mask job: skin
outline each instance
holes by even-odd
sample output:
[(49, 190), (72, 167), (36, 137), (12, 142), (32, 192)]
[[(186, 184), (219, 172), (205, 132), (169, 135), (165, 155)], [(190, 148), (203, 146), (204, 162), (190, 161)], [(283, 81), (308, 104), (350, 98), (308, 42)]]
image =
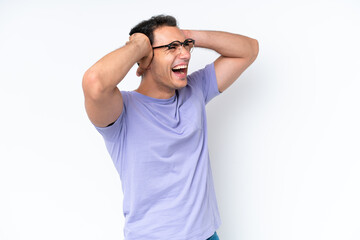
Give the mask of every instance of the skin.
[[(143, 94), (154, 98), (165, 99), (172, 97), (175, 93), (175, 90), (185, 87), (187, 85), (187, 81), (186, 77), (182, 78), (177, 77), (172, 70), (172, 68), (178, 65), (188, 65), (190, 60), (191, 54), (184, 47), (179, 51), (170, 51), (165, 48), (160, 48), (158, 49), (154, 49), (154, 55), (151, 63), (145, 70), (141, 69), (140, 74), (143, 73), (143, 77), (140, 86), (136, 91)], [(183, 42), (186, 38), (182, 31), (176, 27), (159, 27), (154, 32), (154, 42), (153, 46), (161, 46), (177, 40)]]
[(99, 127), (104, 127), (115, 121), (120, 115), (123, 109), (123, 102), (121, 94), (117, 86), (124, 78), (134, 64), (138, 63), (137, 75), (143, 77), (140, 85), (136, 91), (143, 94), (154, 98), (167, 99), (175, 94), (175, 90), (186, 86), (187, 82), (186, 78), (179, 78), (174, 75), (171, 70), (175, 65), (182, 64), (189, 64), (191, 54), (182, 47), (180, 52), (170, 53), (163, 48), (152, 50), (153, 46), (158, 46), (168, 44), (173, 41), (178, 40), (182, 42), (187, 38), (191, 38), (195, 40), (195, 46), (213, 50), (220, 54), (214, 63), (218, 86), (219, 91), (222, 92), (230, 86), (255, 60), (258, 54), (259, 49), (257, 40), (241, 35), (217, 31), (205, 31), (183, 30), (176, 27), (163, 26), (154, 31), (154, 45), (151, 47), (149, 39), (144, 34), (138, 33), (131, 35), (126, 45), (108, 54), (102, 58), (87, 70), (84, 75), (82, 83), (85, 99), (85, 107), (88, 115), (93, 124)]

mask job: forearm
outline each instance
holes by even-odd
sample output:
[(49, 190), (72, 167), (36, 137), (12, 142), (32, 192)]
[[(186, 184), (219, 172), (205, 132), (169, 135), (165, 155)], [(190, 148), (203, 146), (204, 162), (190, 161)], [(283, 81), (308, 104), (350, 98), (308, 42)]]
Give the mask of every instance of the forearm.
[(132, 67), (142, 56), (140, 51), (137, 51), (137, 45), (134, 43), (129, 42), (129, 43), (122, 47), (113, 51), (106, 55), (89, 68), (84, 75), (84, 84), (91, 84), (98, 91), (111, 91), (116, 88), (116, 87), (126, 75)]
[(225, 32), (217, 31), (209, 31), (187, 30), (182, 30), (187, 38), (191, 38), (195, 40), (195, 46), (198, 47), (211, 49), (217, 52), (221, 55), (225, 57), (242, 58), (251, 57), (257, 54), (258, 49), (258, 45), (257, 40), (242, 35)]

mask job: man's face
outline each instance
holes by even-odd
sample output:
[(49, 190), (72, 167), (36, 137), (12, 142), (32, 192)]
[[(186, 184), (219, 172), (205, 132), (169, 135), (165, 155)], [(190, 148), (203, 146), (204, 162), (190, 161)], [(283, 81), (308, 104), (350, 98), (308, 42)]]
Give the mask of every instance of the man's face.
[[(156, 86), (159, 90), (164, 91), (170, 92), (184, 87), (187, 85), (187, 71), (190, 58), (191, 57), (190, 52), (183, 47), (180, 47), (180, 50), (170, 50), (166, 47), (154, 49), (154, 56), (150, 68), (151, 68), (149, 73), (156, 84)], [(164, 26), (159, 28), (154, 31), (154, 40), (153, 47), (165, 45), (177, 40), (181, 42), (185, 41), (185, 36), (179, 28), (175, 27)]]

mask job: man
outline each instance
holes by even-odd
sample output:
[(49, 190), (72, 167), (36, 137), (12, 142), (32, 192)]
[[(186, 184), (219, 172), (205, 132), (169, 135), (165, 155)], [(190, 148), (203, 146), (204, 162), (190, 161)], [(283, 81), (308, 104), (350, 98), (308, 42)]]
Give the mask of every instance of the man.
[[(106, 55), (85, 72), (83, 80), (86, 110), (90, 120), (102, 135), (120, 177), (124, 196), (123, 209), (125, 220), (124, 232), (125, 240), (193, 240), (218, 239), (215, 231), (221, 224), (213, 183), (208, 150), (205, 104), (229, 87), (256, 58), (258, 53), (258, 40), (227, 32), (182, 30), (177, 27), (176, 21), (172, 16), (159, 15), (140, 23), (131, 30), (129, 40), (126, 45)], [(193, 46), (211, 49), (222, 55), (213, 63), (209, 64), (204, 68), (188, 75), (187, 71)], [(120, 91), (117, 86), (136, 62), (138, 64), (137, 75), (142, 77), (140, 85), (135, 91)]]

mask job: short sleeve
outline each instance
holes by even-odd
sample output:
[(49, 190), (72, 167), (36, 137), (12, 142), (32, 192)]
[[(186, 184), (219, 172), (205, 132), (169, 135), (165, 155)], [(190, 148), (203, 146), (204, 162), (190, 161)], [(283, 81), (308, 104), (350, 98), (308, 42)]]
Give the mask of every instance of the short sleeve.
[(122, 93), (123, 99), (123, 110), (119, 117), (117, 119), (111, 126), (103, 127), (98, 127), (94, 125), (94, 126), (98, 132), (102, 135), (105, 141), (113, 142), (119, 140), (121, 133), (125, 127), (124, 124), (125, 121), (124, 120), (126, 113), (126, 105), (125, 103), (126, 95), (123, 91)]
[(216, 96), (220, 94), (219, 90), (218, 89), (217, 81), (215, 71), (214, 63), (213, 63), (206, 65), (205, 68), (199, 70), (193, 73), (188, 76), (189, 82), (191, 84), (201, 89), (204, 97), (205, 104), (206, 104), (212, 99)]

